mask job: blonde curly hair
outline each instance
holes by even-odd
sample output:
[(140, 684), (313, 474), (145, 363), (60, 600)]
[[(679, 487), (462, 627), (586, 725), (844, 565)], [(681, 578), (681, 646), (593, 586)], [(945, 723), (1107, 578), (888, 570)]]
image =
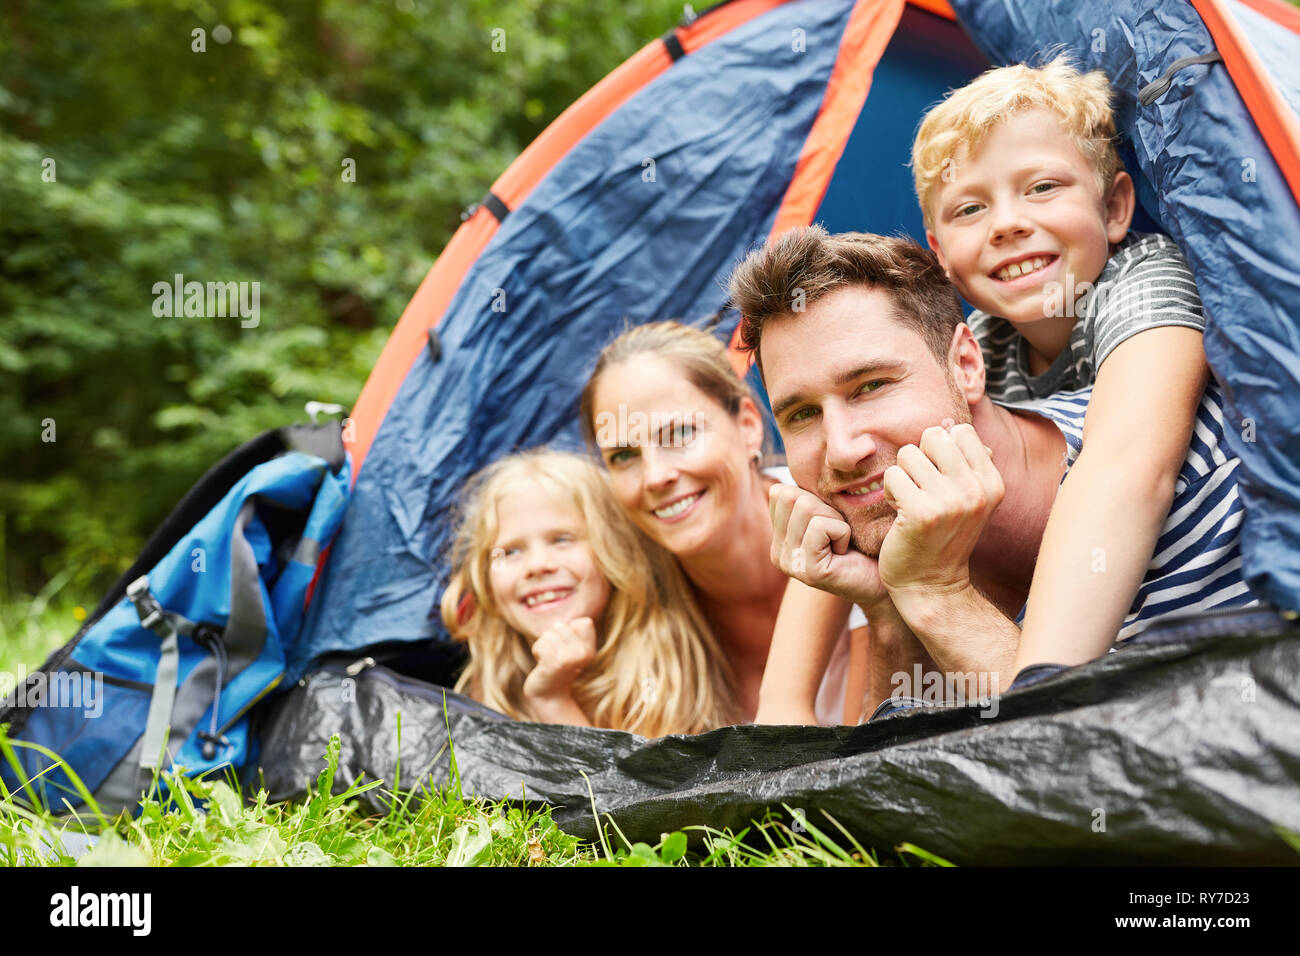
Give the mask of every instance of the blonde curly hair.
[(944, 101), (930, 110), (921, 122), (913, 144), (911, 166), (926, 228), (933, 229), (932, 197), (946, 167), (964, 147), (975, 153), (991, 130), (1016, 112), (1043, 108), (1057, 114), (1068, 137), (1093, 168), (1099, 191), (1107, 195), (1122, 165), (1116, 146), (1116, 127), (1111, 104), (1113, 92), (1107, 76), (1099, 70), (1081, 74), (1066, 56), (1059, 56), (1040, 67), (1013, 65), (989, 70), (965, 86), (953, 91)]

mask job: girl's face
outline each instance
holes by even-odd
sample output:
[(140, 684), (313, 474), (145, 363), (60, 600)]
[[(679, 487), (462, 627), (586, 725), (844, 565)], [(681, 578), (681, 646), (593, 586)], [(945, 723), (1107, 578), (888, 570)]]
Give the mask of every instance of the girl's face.
[(762, 420), (756, 407), (747, 400), (734, 418), (717, 401), (690, 382), (675, 363), (647, 354), (605, 369), (593, 395), (593, 429), (617, 499), (640, 529), (680, 559), (725, 548), (741, 532), (743, 510), (751, 500), (754, 477), (753, 456), (762, 443)]
[(489, 584), (505, 622), (526, 636), (530, 644), (553, 624), (589, 616), (598, 626), (609, 598), (610, 586), (594, 559), (582, 513), (570, 497), (553, 492), (535, 480), (524, 479), (506, 488), (496, 501), (498, 529), (491, 546)]

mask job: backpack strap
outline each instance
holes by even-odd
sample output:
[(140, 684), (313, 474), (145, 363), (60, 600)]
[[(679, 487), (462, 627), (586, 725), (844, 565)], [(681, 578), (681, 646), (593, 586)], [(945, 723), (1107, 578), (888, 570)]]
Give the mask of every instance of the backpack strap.
[(178, 614), (164, 610), (150, 591), (147, 575), (141, 575), (127, 586), (127, 596), (135, 606), (142, 626), (157, 633), (162, 640), (160, 655), (139, 758), (139, 767), (150, 772), (157, 769), (171, 718), (177, 687), (179, 667), (178, 636), (194, 634), (195, 624)]

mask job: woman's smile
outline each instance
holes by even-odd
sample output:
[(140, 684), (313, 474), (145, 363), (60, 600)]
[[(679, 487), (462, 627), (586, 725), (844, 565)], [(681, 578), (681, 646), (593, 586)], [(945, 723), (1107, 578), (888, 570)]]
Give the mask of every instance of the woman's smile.
[(684, 520), (688, 514), (694, 511), (695, 504), (703, 497), (706, 492), (702, 490), (674, 498), (670, 503), (650, 510), (661, 522), (672, 523)]

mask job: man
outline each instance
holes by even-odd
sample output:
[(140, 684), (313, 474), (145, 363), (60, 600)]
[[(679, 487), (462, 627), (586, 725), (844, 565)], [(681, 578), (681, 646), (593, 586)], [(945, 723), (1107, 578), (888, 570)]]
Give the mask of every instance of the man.
[[(978, 675), (994, 694), (1009, 687), (1016, 672), (1018, 626), (1056, 490), (1082, 445), (1088, 390), (1002, 407), (984, 396), (984, 357), (963, 317), (957, 296), (931, 253), (908, 240), (858, 234), (832, 237), (815, 227), (790, 232), (749, 256), (731, 278), (731, 298), (742, 314), (741, 346), (755, 353), (797, 487), (772, 488), (773, 560), (786, 574), (860, 604), (872, 626), (868, 705), (884, 702), (916, 664), (948, 674)], [(1156, 552), (1118, 637), (1126, 639), (1165, 615), (1256, 603), (1242, 580), (1238, 539), (1242, 510), (1234, 475), (1239, 462), (1222, 445), (1222, 402), (1213, 384), (1203, 396), (1194, 438)], [(765, 677), (759, 720), (801, 709), (805, 702), (792, 699), (810, 676), (786, 669)], [(823, 667), (828, 648), (808, 648), (808, 669)], [(1105, 573), (1105, 553), (1089, 555), (1091, 573)]]

